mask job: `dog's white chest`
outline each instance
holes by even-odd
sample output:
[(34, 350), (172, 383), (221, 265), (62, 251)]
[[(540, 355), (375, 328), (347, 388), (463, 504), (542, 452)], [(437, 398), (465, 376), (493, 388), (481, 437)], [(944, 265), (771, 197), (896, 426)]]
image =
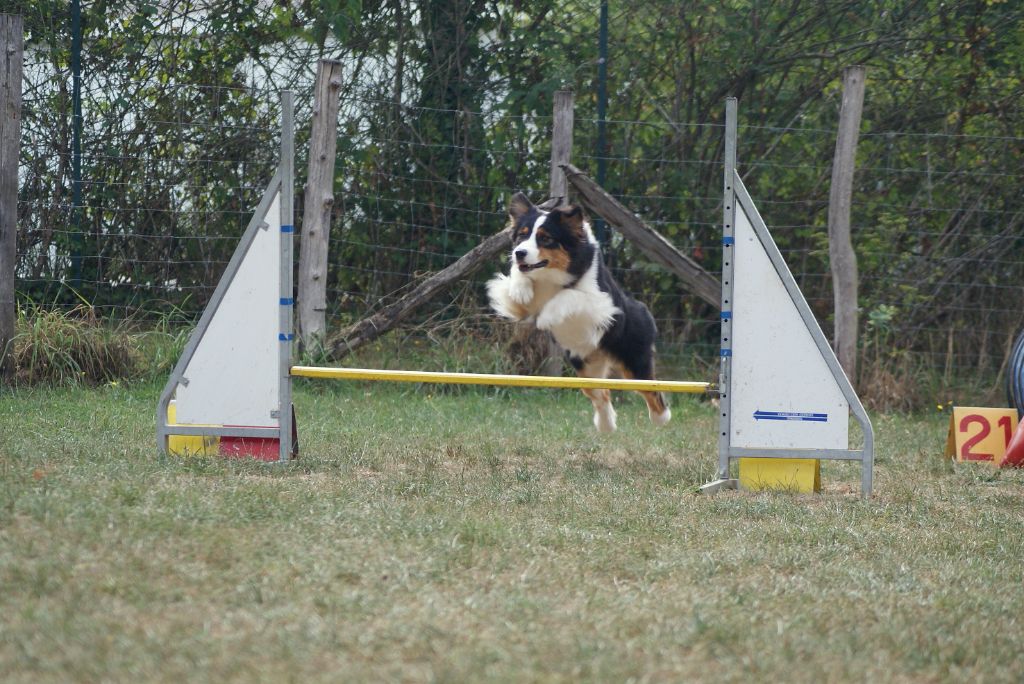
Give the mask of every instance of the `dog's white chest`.
[(537, 328), (549, 330), (560, 345), (574, 355), (584, 358), (597, 348), (605, 332), (611, 325), (616, 314), (620, 311), (614, 304), (610, 295), (600, 290), (580, 289), (571, 288), (563, 290), (550, 299), (541, 310), (537, 318)]

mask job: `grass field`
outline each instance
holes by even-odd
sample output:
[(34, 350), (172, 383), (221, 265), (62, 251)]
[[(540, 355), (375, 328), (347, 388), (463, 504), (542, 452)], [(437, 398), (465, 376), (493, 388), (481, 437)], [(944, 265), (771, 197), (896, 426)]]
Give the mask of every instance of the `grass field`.
[(575, 392), (468, 390), (442, 392), (416, 387), (300, 383), (296, 398), (303, 457), (291, 466), (156, 457), (153, 421), (158, 384), (5, 392), (0, 395), (0, 680), (5, 682), (94, 681), (1023, 681), (1024, 673), (1024, 474), (942, 461), (947, 416), (873, 416), (878, 442), (875, 498), (859, 500), (856, 467), (825, 463), (823, 495), (744, 493), (699, 496), (694, 489), (715, 473), (714, 409), (694, 398), (676, 398), (671, 426), (654, 431), (638, 397), (620, 399), (620, 432), (602, 437), (589, 426), (589, 403)]

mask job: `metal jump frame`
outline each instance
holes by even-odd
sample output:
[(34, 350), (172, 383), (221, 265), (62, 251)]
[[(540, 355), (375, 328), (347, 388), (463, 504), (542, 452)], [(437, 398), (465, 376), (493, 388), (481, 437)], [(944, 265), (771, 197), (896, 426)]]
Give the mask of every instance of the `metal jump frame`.
[[(162, 453), (168, 453), (168, 439), (170, 435), (220, 436), (279, 439), (279, 462), (288, 461), (292, 455), (292, 399), (290, 371), (293, 352), (294, 330), (293, 257), (294, 211), (294, 94), (290, 91), (281, 91), (281, 136), (278, 168), (263, 195), (207, 306), (171, 374), (158, 401), (156, 416), (158, 445)], [(274, 417), (279, 421), (279, 427), (193, 426), (168, 424), (168, 408), (177, 386), (189, 383), (184, 374), (239, 268), (258, 231), (266, 228), (265, 219), (275, 197), (280, 192), (280, 263), (279, 352), (278, 356), (279, 402)]]
[[(789, 458), (835, 460), (859, 460), (861, 464), (861, 491), (864, 498), (871, 497), (874, 454), (874, 433), (870, 419), (816, 320), (737, 171), (738, 118), (736, 98), (728, 98), (726, 102), (725, 157), (723, 219), (723, 253), (720, 376), (720, 414), (718, 479), (700, 488), (709, 493), (722, 489), (736, 489), (739, 481), (730, 477), (730, 461), (739, 458)], [(735, 261), (733, 250), (735, 243), (734, 229), (737, 203), (743, 208), (757, 236), (846, 400), (863, 433), (863, 447), (859, 449), (798, 449), (742, 448), (731, 445), (732, 357), (731, 353), (733, 293)]]
[[(720, 420), (718, 479), (701, 487), (705, 493), (737, 488), (738, 481), (730, 477), (731, 460), (739, 458), (790, 458), (862, 461), (861, 490), (865, 499), (871, 495), (875, 436), (869, 417), (842, 369), (737, 172), (737, 99), (728, 97), (726, 104), (722, 295), (720, 377)], [(157, 440), (162, 452), (167, 453), (169, 435), (206, 435), (280, 439), (279, 462), (288, 461), (292, 455), (292, 376), (407, 382), (573, 388), (591, 388), (699, 393), (714, 391), (710, 383), (547, 377), (303, 367), (292, 367), (294, 332), (293, 256), (294, 114), (293, 93), (284, 90), (281, 94), (282, 121), (279, 165), (210, 301), (161, 394), (157, 409)], [(731, 369), (731, 315), (735, 262), (732, 253), (737, 202), (743, 208), (786, 289), (861, 427), (864, 443), (862, 449), (750, 449), (730, 445)], [(281, 194), (279, 353), (278, 358), (279, 396), (278, 427), (248, 427), (168, 425), (168, 407), (178, 385), (187, 383), (184, 373), (240, 265), (257, 231), (265, 227), (264, 219), (277, 192)]]

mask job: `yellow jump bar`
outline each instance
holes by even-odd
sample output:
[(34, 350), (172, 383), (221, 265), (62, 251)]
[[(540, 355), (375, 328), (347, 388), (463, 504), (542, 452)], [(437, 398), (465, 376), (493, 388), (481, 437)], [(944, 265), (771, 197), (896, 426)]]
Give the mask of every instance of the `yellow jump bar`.
[(389, 382), (413, 382), (449, 384), (560, 388), (567, 389), (594, 389), (656, 391), (679, 393), (706, 393), (711, 383), (652, 380), (605, 379), (539, 376), (411, 371), (295, 366), (290, 371), (292, 376), (329, 379), (384, 381)]

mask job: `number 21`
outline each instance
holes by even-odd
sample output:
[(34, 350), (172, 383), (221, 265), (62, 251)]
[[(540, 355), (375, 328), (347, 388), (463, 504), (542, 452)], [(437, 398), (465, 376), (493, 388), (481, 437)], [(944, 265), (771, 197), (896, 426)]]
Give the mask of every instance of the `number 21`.
[[(981, 428), (977, 433), (964, 442), (961, 448), (961, 460), (968, 461), (989, 461), (994, 459), (994, 453), (972, 452), (972, 448), (991, 434), (991, 426), (988, 420), (979, 414), (970, 414), (963, 417), (958, 428), (962, 433), (966, 433), (968, 426), (972, 423), (980, 424)], [(1001, 416), (996, 425), (1003, 428), (1005, 436), (1003, 444), (1008, 444), (1012, 436), (1011, 423), (1009, 416)]]

